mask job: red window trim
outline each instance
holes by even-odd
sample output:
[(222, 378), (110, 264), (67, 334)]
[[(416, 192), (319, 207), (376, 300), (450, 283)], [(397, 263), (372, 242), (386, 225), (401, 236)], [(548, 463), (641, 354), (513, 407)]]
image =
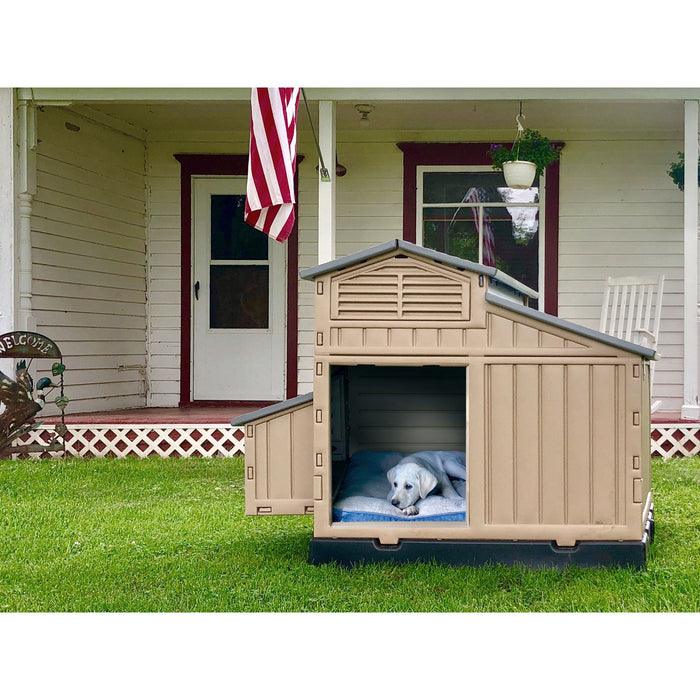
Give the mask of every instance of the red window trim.
[[(190, 371), (191, 355), (191, 307), (192, 285), (191, 274), (192, 252), (191, 232), (192, 226), (192, 202), (191, 177), (197, 175), (212, 175), (233, 176), (248, 175), (248, 154), (174, 154), (181, 167), (180, 185), (181, 195), (181, 329), (180, 398), (179, 405), (184, 406), (199, 403), (192, 400)], [(297, 311), (298, 299), (298, 231), (296, 220), (294, 227), (286, 242), (288, 249), (287, 273), (286, 346), (286, 398), (294, 398), (297, 394), (297, 379), (298, 361), (297, 344), (298, 316)], [(298, 202), (298, 179), (295, 175), (295, 197)], [(304, 157), (298, 156), (297, 166)]]
[[(403, 200), (403, 240), (416, 243), (417, 194), (417, 166), (435, 165), (491, 165), (489, 151), (490, 143), (469, 143), (401, 142), (397, 145), (404, 155)], [(559, 231), (559, 162), (555, 162), (546, 169), (546, 193), (544, 215), (546, 235), (545, 241), (544, 262), (545, 288), (544, 309), (548, 314), (557, 315), (558, 309), (558, 265)], [(561, 141), (555, 145), (565, 145)]]

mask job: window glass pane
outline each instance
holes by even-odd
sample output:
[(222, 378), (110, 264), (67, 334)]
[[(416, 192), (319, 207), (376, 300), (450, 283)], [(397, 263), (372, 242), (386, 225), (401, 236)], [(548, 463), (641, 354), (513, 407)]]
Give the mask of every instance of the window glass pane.
[(245, 203), (245, 195), (211, 195), (211, 260), (268, 260), (268, 236), (245, 223), (243, 219)]
[[(539, 206), (518, 206), (519, 204), (539, 204), (539, 188), (515, 189), (506, 187), (501, 172), (426, 172), (423, 176), (423, 243), (426, 247), (497, 268), (537, 291), (538, 286)], [(464, 203), (463, 207), (436, 207), (425, 204), (448, 203)], [(479, 232), (482, 235), (482, 256), (479, 260)], [(479, 211), (483, 211), (482, 229), (479, 231)], [(489, 206), (489, 204), (505, 204), (510, 206)]]
[(269, 327), (269, 267), (265, 265), (210, 265), (210, 328), (249, 329), (264, 329)]
[[(493, 266), (533, 289), (538, 291), (538, 257), (539, 237), (538, 233), (537, 208), (486, 207), (484, 213), (484, 263)], [(486, 262), (488, 250), (492, 258), (492, 262)]]
[(478, 188), (483, 190), (482, 201), (502, 201), (498, 193), (498, 187), (505, 187), (505, 181), (502, 172), (498, 171), (486, 172), (424, 172), (423, 177), (423, 200), (424, 204), (435, 203), (458, 203), (466, 200), (471, 188)]
[(478, 210), (472, 207), (444, 208), (431, 207), (424, 209), (424, 222), (423, 245), (429, 248), (475, 262), (479, 262), (478, 214)]

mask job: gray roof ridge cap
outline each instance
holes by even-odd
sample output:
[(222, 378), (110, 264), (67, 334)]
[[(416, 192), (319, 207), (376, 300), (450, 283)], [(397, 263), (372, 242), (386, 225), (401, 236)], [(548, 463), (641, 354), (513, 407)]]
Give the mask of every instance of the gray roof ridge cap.
[(281, 401), (251, 412), (242, 415), (230, 421), (231, 426), (240, 426), (268, 416), (278, 412), (290, 409), (308, 402), (313, 399), (313, 392), (309, 392), (292, 398)]
[[(416, 254), (438, 262), (449, 264), (458, 269), (466, 269), (492, 277), (496, 276), (499, 272), (495, 267), (489, 266), (430, 249), (411, 242), (400, 239), (392, 239), (388, 241), (325, 263), (318, 264), (301, 271), (299, 274), (302, 279), (312, 279), (319, 275), (329, 271), (339, 270), (362, 262), (375, 256), (390, 252), (394, 250), (399, 250)], [(521, 284), (501, 271), (503, 282), (511, 286), (509, 280), (514, 283)]]

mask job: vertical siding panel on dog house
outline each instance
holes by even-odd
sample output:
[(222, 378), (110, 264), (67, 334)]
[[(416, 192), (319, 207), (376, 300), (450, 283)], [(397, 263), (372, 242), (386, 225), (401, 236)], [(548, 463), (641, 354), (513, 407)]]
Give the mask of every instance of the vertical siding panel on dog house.
[(566, 417), (565, 425), (567, 450), (566, 457), (566, 524), (586, 524), (590, 522), (590, 480), (591, 458), (590, 405), (590, 366), (572, 364), (565, 367)]
[(618, 367), (613, 365), (592, 366), (592, 430), (593, 434), (592, 449), (592, 464), (591, 477), (593, 497), (592, 504), (592, 522), (599, 524), (612, 524), (617, 522), (616, 513), (619, 465), (618, 444), (621, 437), (617, 405), (621, 398), (617, 381)]
[(542, 364), (541, 369), (541, 384), (544, 396), (541, 401), (540, 410), (541, 420), (539, 424), (539, 442), (541, 446), (541, 492), (542, 496), (541, 511), (541, 523), (565, 523), (566, 482), (565, 476), (566, 460), (565, 399), (565, 387), (564, 383), (565, 369), (562, 365)]
[(246, 515), (268, 514), (301, 514), (313, 512), (313, 473), (312, 404), (310, 394), (278, 404), (274, 409), (263, 409), (238, 418), (244, 425), (246, 438), (245, 466)]
[(514, 475), (515, 481), (516, 507), (515, 520), (519, 523), (540, 523), (540, 446), (539, 442), (540, 406), (539, 365), (515, 365), (515, 411), (514, 424), (516, 461)]
[(515, 446), (512, 426), (514, 421), (513, 369), (512, 365), (502, 364), (491, 364), (486, 366), (487, 377), (486, 410), (488, 416), (487, 441), (487, 523), (511, 524), (515, 521), (514, 469), (515, 465), (514, 454)]

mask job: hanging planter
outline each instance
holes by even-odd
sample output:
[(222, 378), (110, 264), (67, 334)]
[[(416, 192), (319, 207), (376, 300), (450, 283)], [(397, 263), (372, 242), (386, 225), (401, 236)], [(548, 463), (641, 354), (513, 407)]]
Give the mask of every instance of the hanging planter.
[(536, 165), (532, 162), (524, 160), (516, 160), (514, 161), (507, 161), (503, 163), (503, 171), (506, 183), (509, 188), (522, 189), (530, 188), (534, 181), (536, 174)]
[[(542, 174), (547, 166), (559, 159), (561, 147), (553, 144), (545, 137), (535, 130), (523, 128), (521, 121), (522, 113), (516, 117), (518, 131), (511, 148), (500, 144), (492, 144), (489, 151), (492, 161), (493, 170), (502, 170), (508, 187), (523, 189), (531, 187), (534, 179)], [(526, 170), (527, 176), (522, 172)]]
[[(682, 192), (684, 189), (684, 175), (685, 169), (684, 156), (684, 152), (679, 152), (677, 153), (679, 160), (670, 164), (669, 170), (667, 172), (673, 181)], [(700, 184), (700, 162), (698, 168), (698, 179)]]

